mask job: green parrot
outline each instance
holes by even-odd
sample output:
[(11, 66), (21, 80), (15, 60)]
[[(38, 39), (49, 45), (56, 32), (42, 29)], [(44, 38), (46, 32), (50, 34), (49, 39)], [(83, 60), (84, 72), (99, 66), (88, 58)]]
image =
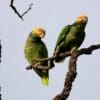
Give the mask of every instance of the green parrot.
[[(59, 54), (60, 53), (69, 52), (73, 53), (72, 52), (78, 49), (84, 40), (85, 36), (85, 28), (88, 21), (88, 17), (84, 15), (81, 15), (77, 17), (74, 23), (70, 25), (66, 25), (62, 30), (60, 34), (56, 43), (56, 46), (54, 51), (54, 55), (58, 56)], [(54, 61), (56, 62), (60, 63), (58, 62), (63, 62), (64, 61), (66, 57), (62, 58), (59, 58), (59, 57)]]
[(29, 63), (30, 65), (34, 65), (34, 68), (33, 68), (35, 72), (39, 75), (42, 81), (43, 85), (47, 86), (49, 81), (49, 74), (48, 70), (44, 70), (36, 68), (37, 66), (48, 67), (48, 61), (41, 62), (33, 61), (33, 59), (48, 58), (48, 51), (46, 47), (46, 46), (41, 39), (41, 38), (45, 37), (45, 30), (41, 28), (35, 28), (29, 35), (25, 45), (24, 51), (25, 55), (25, 57)]

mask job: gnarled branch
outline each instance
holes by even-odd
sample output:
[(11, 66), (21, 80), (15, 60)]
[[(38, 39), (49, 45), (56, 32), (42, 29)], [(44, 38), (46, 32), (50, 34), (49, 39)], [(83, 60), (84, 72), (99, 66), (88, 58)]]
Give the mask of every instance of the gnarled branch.
[[(95, 44), (97, 45), (92, 45), (87, 48), (83, 48), (79, 50), (76, 51), (78, 55), (79, 56), (84, 54), (87, 55), (91, 54), (93, 50), (100, 49), (100, 44)], [(38, 61), (39, 62), (51, 60), (55, 60), (57, 57), (62, 58), (63, 57), (67, 57), (71, 56), (71, 53), (70, 52), (66, 52), (64, 53), (60, 53), (59, 56), (55, 57), (57, 56), (53, 56), (48, 58), (37, 59), (33, 59), (33, 61)], [(37, 66), (38, 69), (42, 69), (47, 70), (51, 69), (53, 67), (48, 66), (50, 67), (46, 67), (42, 66), (44, 67), (40, 66)], [(32, 65), (31, 65), (31, 66), (35, 67)]]
[(67, 99), (70, 94), (72, 88), (72, 84), (74, 81), (76, 77), (77, 73), (76, 68), (76, 64), (78, 56), (78, 53), (76, 52), (74, 52), (71, 56), (69, 63), (68, 70), (68, 72), (67, 72), (64, 84), (64, 87), (61, 93), (54, 97), (53, 100), (66, 100), (66, 97)]
[[(87, 48), (83, 48), (72, 53), (72, 54), (69, 52), (61, 53), (60, 52), (59, 57), (66, 57), (70, 56), (69, 64), (68, 69), (68, 71), (65, 78), (64, 87), (61, 93), (57, 95), (52, 99), (54, 100), (64, 100), (68, 99), (69, 96), (72, 88), (72, 84), (74, 81), (76, 77), (77, 73), (77, 65), (76, 67), (77, 60), (79, 56), (84, 54), (87, 55), (92, 54), (93, 51), (99, 49), (100, 49), (100, 44), (95, 44), (97, 45), (92, 45)], [(52, 57), (40, 59), (35, 59), (32, 61), (44, 61), (51, 60), (55, 60), (58, 56), (57, 57), (55, 56)], [(45, 69), (44, 67), (43, 67), (38, 67), (38, 68), (46, 70), (49, 70), (51, 68), (49, 67)]]
[(28, 13), (31, 9), (31, 8), (33, 5), (33, 3), (30, 4), (29, 7), (22, 15), (19, 13), (14, 5), (14, 0), (11, 0), (10, 6), (13, 10), (18, 16), (21, 20), (23, 20), (23, 16)]
[(70, 59), (68, 69), (68, 71), (65, 78), (64, 87), (61, 93), (57, 95), (52, 99), (55, 100), (64, 100), (68, 99), (69, 96), (72, 88), (72, 84), (74, 81), (76, 77), (77, 73), (77, 69), (76, 64), (77, 66), (76, 62), (77, 64), (77, 60), (79, 56), (84, 54), (88, 55), (92, 53), (93, 50), (100, 49), (100, 44), (96, 45), (93, 45), (87, 48), (84, 48), (72, 53)]

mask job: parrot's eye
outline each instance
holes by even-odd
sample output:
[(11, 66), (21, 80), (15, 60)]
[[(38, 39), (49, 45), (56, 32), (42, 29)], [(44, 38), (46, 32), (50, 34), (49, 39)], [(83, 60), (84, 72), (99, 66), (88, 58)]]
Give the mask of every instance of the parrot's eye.
[(45, 35), (45, 30), (41, 28), (36, 28), (32, 31), (33, 35), (34, 33), (38, 35), (36, 36), (40, 36), (38, 37), (43, 38)]
[(44, 38), (45, 34), (45, 31), (41, 29), (38, 29), (37, 35), (41, 38)]
[(39, 36), (40, 38), (44, 38), (45, 37), (45, 33), (41, 32), (40, 32)]
[(39, 29), (37, 30), (45, 34), (45, 30), (41, 29)]

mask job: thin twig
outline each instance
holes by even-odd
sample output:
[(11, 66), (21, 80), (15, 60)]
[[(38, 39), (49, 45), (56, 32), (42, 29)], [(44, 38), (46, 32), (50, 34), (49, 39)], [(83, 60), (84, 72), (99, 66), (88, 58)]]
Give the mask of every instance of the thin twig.
[(40, 66), (34, 67), (34, 65), (29, 65), (29, 66), (25, 68), (28, 70), (32, 70), (30, 69), (36, 68), (44, 70), (48, 70), (54, 67), (55, 66), (50, 67), (52, 66)]
[(13, 10), (18, 16), (21, 20), (23, 20), (23, 16), (29, 12), (30, 11), (33, 4), (32, 2), (29, 6), (29, 7), (22, 15), (19, 13), (14, 5), (14, 0), (11, 0), (10, 6)]
[(15, 6), (13, 5), (14, 1), (15, 0), (11, 0), (10, 6), (13, 10), (18, 16), (20, 18), (23, 20), (23, 18), (17, 10)]
[(30, 9), (31, 11), (33, 4), (32, 2), (29, 6), (29, 8), (21, 15), (22, 17), (29, 12)]
[(59, 57), (62, 58), (63, 57), (67, 57), (71, 55), (71, 53), (69, 52), (64, 52), (66, 53), (61, 53), (57, 56), (53, 56), (48, 58), (37, 59), (33, 59), (33, 61), (37, 61), (41, 62), (44, 61), (53, 60)]
[(97, 45), (92, 45), (87, 48), (83, 48), (79, 50), (78, 49), (78, 54), (79, 56), (84, 54), (88, 55), (92, 54), (93, 51), (97, 49), (100, 49), (100, 44), (95, 44)]
[[(49, 70), (53, 68), (54, 67), (54, 63), (53, 63), (56, 58), (58, 57), (62, 58), (60, 57), (67, 57), (71, 55), (71, 53), (69, 52), (65, 52), (67, 53), (60, 53), (59, 56), (55, 57), (57, 56), (53, 56), (48, 58), (37, 59), (33, 59), (33, 63), (35, 61), (39, 62), (48, 61), (48, 63), (51, 62), (53, 62), (49, 64), (49, 66), (44, 67), (46, 66), (39, 66), (35, 67), (34, 64), (28, 65), (29, 66), (25, 68), (28, 70), (29, 70), (33, 68), (36, 68), (44, 70)], [(52, 64), (52, 65), (51, 66), (51, 64)]]
[[(95, 44), (97, 45), (92, 45), (87, 48), (83, 48), (79, 50), (77, 50), (78, 54), (80, 55), (87, 54), (85, 55), (91, 54), (93, 50), (100, 49), (100, 44)], [(47, 58), (37, 59), (33, 59), (33, 61), (39, 61), (40, 62), (49, 60), (53, 60), (57, 58), (57, 57), (64, 58), (62, 57), (67, 57), (71, 56), (71, 53), (69, 52), (63, 52), (65, 53), (61, 53), (57, 56), (58, 57), (54, 56)]]

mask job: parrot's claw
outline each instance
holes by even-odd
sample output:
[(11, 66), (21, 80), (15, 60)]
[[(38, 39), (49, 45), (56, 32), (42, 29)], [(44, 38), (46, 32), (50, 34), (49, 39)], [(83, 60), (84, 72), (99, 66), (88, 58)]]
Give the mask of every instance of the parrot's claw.
[(48, 62), (48, 67), (53, 68), (55, 66), (54, 61), (55, 60), (51, 60), (49, 61)]
[(33, 67), (34, 66), (30, 65), (26, 67), (27, 70), (31, 70)]
[(77, 51), (77, 47), (73, 47), (70, 52), (71, 52), (72, 55), (74, 51), (75, 53)]
[(54, 53), (54, 56), (58, 57), (59, 55), (59, 51), (57, 49)]
[(32, 68), (37, 68), (37, 65), (32, 64), (28, 66), (25, 68), (28, 70), (34, 69)]
[(40, 64), (40, 62), (36, 63), (33, 67), (34, 68), (38, 68), (38, 67)]

